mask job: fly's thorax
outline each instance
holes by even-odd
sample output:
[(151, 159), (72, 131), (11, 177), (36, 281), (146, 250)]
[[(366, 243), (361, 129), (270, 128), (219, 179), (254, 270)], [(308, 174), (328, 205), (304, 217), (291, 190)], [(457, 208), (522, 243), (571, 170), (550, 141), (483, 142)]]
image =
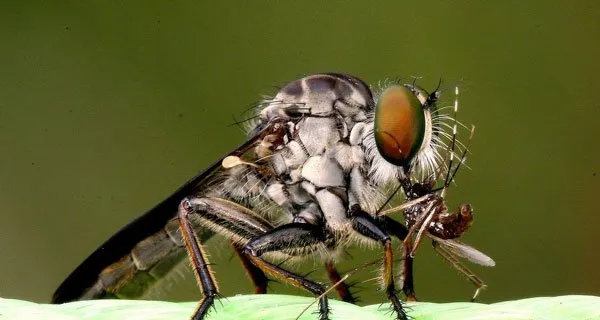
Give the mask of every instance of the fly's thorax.
[(340, 127), (337, 117), (331, 116), (333, 117), (308, 117), (301, 120), (297, 126), (298, 128), (297, 141), (303, 145), (308, 155), (318, 155), (324, 153), (329, 147), (334, 145), (348, 135), (346, 126)]
[[(374, 199), (382, 198), (376, 196), (377, 192), (366, 176), (368, 171), (362, 144), (363, 137), (368, 129), (365, 125), (368, 111), (372, 106), (372, 95), (368, 87), (361, 81), (351, 76), (336, 74), (320, 74), (301, 79), (284, 86), (260, 114), (264, 122), (284, 118), (295, 124), (289, 140), (276, 149), (269, 158), (279, 185), (267, 186), (266, 193), (277, 205), (291, 208), (296, 219), (311, 223), (324, 219), (331, 229), (342, 229), (346, 219), (346, 213), (350, 203), (358, 203), (374, 211)], [(317, 203), (317, 210), (308, 204)]]
[[(368, 212), (374, 212), (382, 202), (381, 194), (369, 180), (367, 176), (368, 170), (363, 150), (360, 145), (351, 145), (347, 139), (342, 139), (340, 135), (324, 132), (323, 137), (331, 136), (336, 138), (325, 144), (321, 141), (310, 146), (312, 140), (306, 139), (307, 143), (300, 139), (291, 141), (272, 156), (272, 163), (278, 175), (278, 179), (284, 183), (286, 203), (291, 203), (292, 207), (300, 205), (304, 206), (311, 199), (316, 202), (324, 212), (306, 221), (315, 220), (317, 216), (322, 216), (334, 228), (340, 228), (344, 222), (347, 209), (354, 204), (358, 204)], [(300, 122), (298, 128), (299, 133), (310, 129), (310, 126), (303, 126), (306, 122)], [(320, 152), (309, 156), (311, 150), (319, 150)], [(281, 199), (282, 191), (278, 191), (277, 197)]]
[(290, 141), (277, 148), (269, 158), (270, 163), (274, 170), (275, 179), (267, 183), (265, 194), (280, 207), (288, 208), (292, 217), (292, 221), (319, 225), (324, 223), (325, 227), (334, 234), (340, 235), (349, 232), (347, 213), (349, 206), (357, 203), (369, 211), (375, 211), (380, 203), (381, 197), (375, 186), (371, 184), (367, 177), (368, 171), (363, 149), (360, 143), (361, 139), (355, 138), (365, 131), (356, 124), (351, 123), (351, 126), (337, 126), (340, 113), (329, 117), (306, 117), (297, 122), (295, 129), (295, 134)]
[(318, 205), (313, 201), (308, 201), (303, 204), (296, 204), (295, 208), (295, 215), (293, 218), (293, 222), (302, 223), (307, 223), (311, 224), (316, 225), (322, 224), (323, 220), (322, 212)]
[(298, 119), (311, 116), (320, 117), (328, 117), (335, 113), (341, 113), (344, 118), (357, 119), (365, 118), (365, 113), (372, 105), (372, 93), (366, 84), (357, 78), (349, 75), (329, 73), (330, 74), (318, 74), (305, 77), (292, 82), (286, 85), (271, 99), (265, 101), (266, 106), (259, 114), (261, 121), (268, 122), (274, 119)]

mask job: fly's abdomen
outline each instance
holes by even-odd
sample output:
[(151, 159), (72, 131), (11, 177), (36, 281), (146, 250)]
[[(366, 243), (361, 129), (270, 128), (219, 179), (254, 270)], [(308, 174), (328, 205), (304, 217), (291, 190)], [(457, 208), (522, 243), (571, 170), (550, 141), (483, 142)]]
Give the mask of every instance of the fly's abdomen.
[[(168, 222), (164, 229), (141, 241), (126, 255), (118, 261), (105, 268), (100, 274), (96, 282), (80, 296), (80, 300), (103, 298), (138, 299), (145, 296), (149, 291), (163, 279), (181, 263), (185, 263), (187, 258), (177, 219), (175, 218)], [(212, 236), (212, 232), (205, 230), (198, 230), (201, 241), (205, 241)]]

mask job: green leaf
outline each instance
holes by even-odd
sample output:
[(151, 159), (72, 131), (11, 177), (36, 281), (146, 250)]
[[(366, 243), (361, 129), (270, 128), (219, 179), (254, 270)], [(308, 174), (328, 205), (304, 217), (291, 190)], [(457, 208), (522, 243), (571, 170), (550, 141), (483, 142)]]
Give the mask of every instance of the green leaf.
[[(501, 319), (542, 319), (546, 320), (589, 319), (600, 319), (600, 296), (567, 296), (534, 298), (488, 304), (463, 302), (451, 303), (433, 303), (423, 302), (406, 304), (409, 316), (416, 320), (434, 319), (438, 320)], [(155, 301), (111, 300), (97, 300), (73, 302), (60, 305), (39, 304), (20, 300), (8, 299), (0, 299), (0, 319), (16, 319), (20, 320), (35, 319), (92, 319), (97, 320), (120, 319), (177, 319), (188, 320), (197, 306), (196, 302), (179, 303)], [(241, 295), (222, 299), (215, 304), (215, 309), (210, 311), (208, 320), (263, 319), (294, 319), (315, 299), (308, 297), (266, 294), (264, 295)], [(363, 307), (334, 300), (329, 300), (332, 310), (331, 319), (387, 320), (394, 319), (388, 303)], [(299, 319), (317, 320), (315, 303)]]

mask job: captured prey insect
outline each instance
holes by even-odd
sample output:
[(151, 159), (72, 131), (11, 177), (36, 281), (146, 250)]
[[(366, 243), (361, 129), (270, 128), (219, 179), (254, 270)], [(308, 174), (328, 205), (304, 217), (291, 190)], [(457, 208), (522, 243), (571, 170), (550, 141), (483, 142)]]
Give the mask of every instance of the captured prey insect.
[[(401, 183), (405, 196), (405, 202), (399, 206), (378, 212), (378, 216), (390, 214), (394, 212), (403, 211), (405, 225), (409, 230), (402, 244), (403, 257), (402, 276), (402, 285), (403, 291), (409, 301), (416, 301), (413, 277), (413, 261), (416, 251), (425, 235), (429, 237), (436, 252), (452, 265), (477, 287), (471, 300), (474, 301), (482, 289), (486, 287), (485, 283), (458, 259), (463, 258), (480, 265), (490, 267), (495, 265), (494, 260), (478, 250), (458, 240), (471, 226), (473, 222), (473, 211), (471, 205), (464, 203), (459, 206), (456, 212), (449, 212), (445, 200), (445, 196), (448, 188), (454, 179), (460, 167), (465, 163), (468, 150), (468, 146), (461, 144), (457, 139), (457, 125), (456, 114), (459, 100), (455, 100), (452, 133), (447, 149), (446, 156), (448, 163), (444, 163), (428, 176), (414, 183), (409, 177), (404, 178)], [(458, 162), (453, 166), (456, 155), (455, 149), (459, 143), (463, 149)], [(444, 179), (442, 187), (435, 188), (437, 181)], [(474, 127), (471, 127), (469, 141), (473, 138)], [(458, 87), (454, 91), (458, 97)]]
[[(386, 200), (386, 186), (397, 185), (413, 176), (426, 176), (435, 172), (443, 159), (440, 155), (448, 116), (441, 113), (436, 104), (441, 92), (436, 90), (430, 94), (414, 84), (391, 82), (376, 96), (362, 80), (346, 74), (327, 73), (307, 76), (286, 85), (272, 98), (264, 101), (248, 140), (185, 184), (172, 195), (122, 229), (93, 253), (62, 283), (53, 296), (53, 302), (58, 303), (76, 300), (130, 294), (165, 274), (187, 252), (204, 296), (192, 319), (204, 319), (220, 292), (201, 244), (214, 233), (222, 234), (232, 241), (258, 292), (266, 292), (267, 275), (304, 289), (319, 297), (326, 291), (323, 285), (285, 269), (272, 260), (316, 256), (325, 260), (331, 275), (336, 273), (333, 264), (348, 245), (359, 242), (379, 244), (383, 248), (384, 256), (381, 274), (383, 288), (399, 319), (407, 319), (396, 289), (393, 268), (392, 235), (403, 240), (409, 232), (402, 224), (388, 217), (375, 215)], [(319, 298), (319, 319), (327, 319), (330, 313), (327, 296)]]

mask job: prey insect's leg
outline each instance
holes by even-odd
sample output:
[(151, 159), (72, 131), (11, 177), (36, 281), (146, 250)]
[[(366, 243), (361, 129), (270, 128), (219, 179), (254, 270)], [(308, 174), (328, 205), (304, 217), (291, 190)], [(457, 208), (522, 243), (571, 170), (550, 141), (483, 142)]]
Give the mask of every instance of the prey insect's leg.
[[(320, 227), (314, 225), (302, 223), (290, 223), (292, 224), (283, 225), (259, 237), (250, 240), (244, 247), (243, 252), (254, 265), (266, 273), (285, 281), (295, 286), (306, 290), (317, 296), (325, 292), (325, 287), (302, 276), (295, 274), (266, 261), (260, 257), (262, 254), (275, 251), (289, 251), (293, 255), (295, 250), (300, 256), (306, 250), (313, 250), (315, 246), (322, 244), (325, 239), (324, 230)], [(323, 320), (328, 319), (329, 312), (327, 296), (325, 295), (319, 300), (319, 319)]]
[(461, 273), (466, 276), (469, 281), (476, 287), (475, 291), (471, 299), (471, 302), (474, 302), (481, 291), (488, 286), (472, 271), (457, 258), (455, 254), (445, 248), (436, 241), (432, 239), (432, 244), (436, 252), (440, 254), (443, 258), (457, 269)]
[(416, 235), (414, 240), (414, 244), (409, 254), (410, 258), (414, 258), (416, 252), (420, 244), (422, 239), (425, 234), (426, 233), (431, 221), (434, 217), (438, 211), (435, 209), (431, 210), (429, 210), (423, 215), (426, 215), (426, 218), (422, 223), (419, 228), (419, 230)]
[(432, 196), (431, 194), (427, 194), (425, 195), (420, 197), (412, 200), (406, 201), (398, 206), (387, 209), (380, 212), (376, 213), (377, 216), (381, 216), (388, 215), (392, 213), (399, 212), (422, 202), (429, 200)]
[(413, 250), (411, 242), (411, 238), (417, 229), (418, 234), (414, 244), (417, 245), (423, 235), (422, 232), (427, 229), (427, 227), (434, 214), (434, 210), (432, 210), (436, 204), (436, 201), (431, 201), (415, 222), (409, 229), (404, 242), (404, 246), (408, 251), (409, 256), (413, 257)]
[(363, 211), (356, 205), (350, 209), (349, 215), (352, 220), (352, 225), (353, 229), (364, 236), (377, 241), (383, 245), (384, 249), (384, 256), (382, 278), (385, 291), (397, 315), (397, 319), (406, 320), (407, 316), (400, 300), (397, 296), (393, 276), (393, 257), (391, 236), (384, 230), (385, 228), (369, 214)]
[(357, 300), (352, 294), (349, 289), (348, 285), (346, 285), (344, 281), (339, 281), (343, 279), (332, 262), (328, 260), (325, 264), (328, 276), (332, 284), (340, 283), (334, 287), (335, 289), (341, 299), (346, 302), (356, 304)]
[(238, 204), (224, 199), (206, 197), (204, 198), (186, 198), (180, 203), (178, 215), (181, 230), (186, 248), (192, 264), (193, 269), (204, 296), (192, 319), (197, 320), (203, 319), (219, 294), (216, 282), (204, 253), (200, 242), (192, 226), (192, 216), (198, 217), (194, 221), (211, 230), (223, 234), (232, 240), (239, 243), (245, 242), (249, 239), (272, 229), (269, 223), (252, 211)]

